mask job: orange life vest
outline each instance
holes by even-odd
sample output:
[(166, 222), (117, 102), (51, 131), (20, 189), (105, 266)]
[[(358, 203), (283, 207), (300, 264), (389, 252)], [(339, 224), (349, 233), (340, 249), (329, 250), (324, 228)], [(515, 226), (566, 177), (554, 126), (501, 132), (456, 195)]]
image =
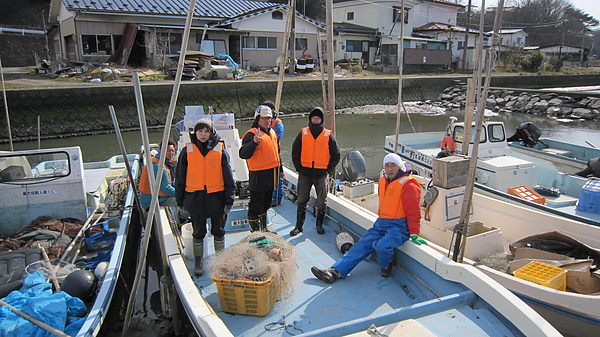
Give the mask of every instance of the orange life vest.
[(446, 148), (451, 152), (455, 152), (455, 144), (454, 140), (451, 136), (447, 135), (446, 135), (441, 142), (440, 145), (441, 150), (446, 150)]
[[(147, 164), (143, 169), (142, 174), (140, 179), (139, 188), (140, 193), (148, 195), (152, 194), (151, 193), (150, 180), (149, 178)], [(170, 185), (172, 182), (171, 170), (169, 169), (167, 165), (164, 165), (164, 168), (167, 172)], [(159, 164), (159, 158), (152, 157), (152, 164)], [(159, 192), (159, 197), (166, 197), (170, 196), (160, 191)], [(156, 180), (156, 173), (155, 178)]]
[(315, 139), (311, 133), (309, 127), (301, 128), (302, 136), (301, 161), (301, 165), (308, 168), (327, 169), (330, 161), (330, 154), (329, 143), (331, 132), (332, 131), (324, 128), (317, 138)]
[(269, 129), (269, 134), (265, 133), (258, 128), (252, 128), (243, 135), (242, 139), (244, 139), (249, 132), (259, 136), (261, 140), (255, 150), (254, 154), (250, 158), (246, 160), (248, 167), (250, 171), (257, 171), (264, 170), (280, 166), (280, 160), (278, 148), (278, 140), (275, 132), (271, 129)]
[(270, 127), (271, 128), (273, 129), (278, 122), (282, 120), (279, 118), (276, 118), (272, 119), (272, 121)]
[(418, 184), (418, 181), (413, 177), (409, 175), (406, 175), (389, 183), (385, 177), (380, 177), (378, 184), (379, 206), (378, 213), (379, 217), (389, 219), (405, 218), (406, 216), (403, 205), (402, 193), (405, 186), (410, 183)]
[(185, 191), (192, 192), (202, 190), (206, 190), (208, 194), (225, 190), (222, 166), (223, 145), (220, 141), (212, 150), (208, 151), (207, 155), (203, 156), (199, 149), (194, 143), (186, 143), (187, 159), (186, 186)]

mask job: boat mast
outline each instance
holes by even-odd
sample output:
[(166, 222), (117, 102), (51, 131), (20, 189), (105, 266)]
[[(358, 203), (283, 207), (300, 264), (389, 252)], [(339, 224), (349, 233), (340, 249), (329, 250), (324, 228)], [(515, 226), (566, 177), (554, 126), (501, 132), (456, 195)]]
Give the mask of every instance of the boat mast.
[(10, 151), (14, 151), (11, 128), (10, 123), (10, 119), (8, 109), (7, 101), (5, 84), (4, 75), (1, 59), (0, 60), (0, 73), (2, 82), (2, 86), (3, 98), (6, 116), (8, 132), (9, 141), (10, 145)]
[(402, 97), (403, 81), (403, 66), (404, 44), (404, 21), (405, 13), (404, 0), (402, 0), (401, 5), (401, 10), (400, 17), (401, 23), (400, 34), (399, 57), (398, 56), (399, 68), (398, 93), (397, 102), (396, 128), (395, 132), (394, 153), (398, 153), (397, 148), (398, 148), (400, 125), (401, 107), (403, 107)]
[[(462, 262), (464, 256), (465, 246), (464, 242), (466, 238), (471, 202), (473, 194), (477, 164), (479, 140), (484, 117), (485, 102), (485, 98), (488, 94), (491, 80), (491, 76), (497, 54), (496, 53), (499, 43), (499, 28), (503, 12), (504, 0), (499, 0), (496, 12), (492, 40), (492, 46), (488, 49), (486, 59), (487, 63), (486, 68), (486, 75), (483, 89), (477, 100), (477, 111), (475, 131), (473, 150), (471, 155), (468, 174), (459, 223), (456, 226), (455, 230), (456, 234), (456, 238), (453, 255), (453, 260), (457, 262)], [(467, 142), (470, 140), (466, 137), (463, 141)]]

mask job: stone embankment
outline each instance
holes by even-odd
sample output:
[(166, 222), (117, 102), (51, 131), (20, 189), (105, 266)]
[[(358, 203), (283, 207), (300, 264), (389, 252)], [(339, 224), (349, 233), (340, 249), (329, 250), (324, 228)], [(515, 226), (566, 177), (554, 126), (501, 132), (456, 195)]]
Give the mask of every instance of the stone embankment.
[[(539, 91), (533, 92), (510, 90), (495, 89), (490, 91), (486, 102), (486, 108), (499, 113), (519, 113), (545, 115), (549, 117), (572, 119), (597, 120), (600, 116), (600, 97), (590, 97), (581, 93), (570, 95)], [(444, 107), (451, 109), (461, 109), (465, 107), (466, 99), (466, 86), (459, 85), (447, 88), (438, 97), (439, 103)]]

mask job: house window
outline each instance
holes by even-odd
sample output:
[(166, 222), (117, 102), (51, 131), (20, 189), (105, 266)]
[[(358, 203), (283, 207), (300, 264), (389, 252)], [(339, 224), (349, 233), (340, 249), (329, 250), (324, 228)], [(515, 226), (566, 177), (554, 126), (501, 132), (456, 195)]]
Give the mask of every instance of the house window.
[(348, 12), (347, 15), (347, 20), (349, 21), (354, 20), (354, 12)]
[(521, 37), (517, 37), (517, 45), (520, 46), (524, 43), (522, 43), (522, 39)]
[(272, 19), (275, 20), (283, 20), (283, 13), (279, 11), (275, 11), (273, 12), (272, 13)]
[(427, 49), (427, 43), (416, 43), (415, 46), (416, 49)]
[(157, 45), (160, 50), (163, 50), (165, 55), (174, 55), (178, 53), (181, 49), (182, 39), (182, 33), (157, 33)]
[[(402, 11), (400, 6), (393, 6), (393, 22), (400, 22), (401, 20), (402, 15)], [(409, 14), (409, 9), (405, 7), (404, 23), (408, 24)]]
[(351, 40), (347, 40), (346, 43), (346, 48), (347, 52), (359, 52), (368, 51), (368, 42), (365, 41), (367, 50), (365, 50), (365, 45), (363, 41)]
[(83, 55), (113, 55), (113, 47), (112, 36), (108, 35), (82, 35), (82, 39)]
[(225, 40), (204, 40), (202, 43), (202, 47), (201, 51), (207, 53), (214, 55), (223, 54), (227, 54), (227, 52)]
[(398, 62), (398, 45), (396, 44), (383, 44), (381, 49), (382, 63), (384, 65), (390, 65), (394, 66), (398, 65), (397, 60)]
[(308, 39), (304, 38), (296, 38), (295, 41), (295, 50), (297, 50), (306, 51), (308, 48)]
[(462, 50), (464, 47), (464, 41), (457, 41), (457, 48), (458, 50)]
[(266, 37), (252, 36), (248, 36), (244, 37), (243, 44), (243, 49), (277, 49), (277, 37)]

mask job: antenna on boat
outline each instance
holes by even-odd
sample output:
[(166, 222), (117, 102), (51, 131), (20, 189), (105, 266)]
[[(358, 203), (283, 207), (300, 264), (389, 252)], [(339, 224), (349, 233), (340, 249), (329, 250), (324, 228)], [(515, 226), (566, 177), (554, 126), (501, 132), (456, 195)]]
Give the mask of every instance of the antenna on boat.
[[(485, 100), (484, 98), (488, 95), (491, 79), (492, 70), (494, 66), (496, 55), (496, 51), (499, 44), (499, 30), (504, 4), (504, 0), (499, 0), (496, 10), (492, 40), (492, 46), (488, 49), (486, 60), (487, 62), (486, 75), (483, 89), (477, 100), (477, 111), (475, 133), (472, 155), (471, 155), (467, 180), (459, 222), (455, 228), (456, 237), (452, 259), (457, 262), (462, 262), (464, 256), (465, 246), (464, 242), (466, 235), (471, 203), (473, 194), (478, 153), (479, 139), (484, 118)], [(468, 143), (470, 138), (465, 138), (463, 143)], [(483, 0), (482, 7), (485, 3)]]
[(10, 119), (8, 109), (7, 101), (5, 84), (4, 75), (1, 58), (0, 59), (0, 72), (2, 83), (2, 88), (4, 105), (6, 116), (8, 132), (9, 141), (10, 145), (10, 151), (14, 151), (10, 122)]

